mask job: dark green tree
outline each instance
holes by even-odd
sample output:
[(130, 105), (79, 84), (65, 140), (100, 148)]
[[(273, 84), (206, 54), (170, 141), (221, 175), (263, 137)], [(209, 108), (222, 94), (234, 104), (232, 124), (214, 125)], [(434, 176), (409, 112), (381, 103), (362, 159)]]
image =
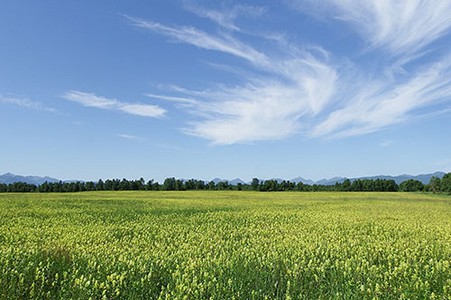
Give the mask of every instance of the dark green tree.
[(226, 190), (231, 189), (231, 187), (228, 182), (229, 181), (220, 181), (219, 183), (218, 181), (217, 188), (220, 190)]
[(96, 185), (96, 190), (101, 191), (105, 190), (104, 189), (104, 183), (102, 179), (99, 179)]
[(178, 178), (175, 182), (175, 189), (179, 191), (185, 190), (185, 186), (183, 181), (179, 179)]
[(257, 178), (253, 178), (251, 184), (251, 189), (255, 191), (257, 191), (259, 186), (259, 182), (260, 183), (258, 179)]
[(120, 182), (119, 186), (119, 190), (125, 191), (126, 190), (130, 190), (130, 182), (125, 178), (123, 178)]
[(385, 183), (385, 187), (386, 187), (385, 191), (390, 192), (397, 192), (399, 189), (399, 187), (395, 181), (396, 180), (386, 180)]
[(424, 187), (424, 185), (421, 181), (413, 179), (410, 179), (403, 182), (399, 185), (399, 189), (404, 192), (416, 192), (423, 191)]
[(153, 190), (153, 188), (154, 180), (152, 179), (150, 180), (146, 183), (145, 188), (147, 190)]
[(210, 181), (208, 184), (208, 189), (210, 190), (214, 190), (216, 189), (216, 185), (214, 181)]
[(299, 182), (296, 186), (296, 190), (299, 191), (307, 191), (308, 189), (308, 185), (305, 184), (301, 182)]
[(442, 192), (449, 193), (451, 193), (451, 173), (448, 173), (444, 175), (441, 181), (441, 188)]
[[(356, 180), (352, 182), (350, 187), (349, 190), (356, 191), (365, 191), (367, 188), (367, 186), (365, 186), (366, 181), (359, 179)], [(347, 187), (344, 187), (344, 183), (346, 182), (343, 182), (343, 190), (347, 189)], [(347, 179), (344, 181), (348, 180), (350, 179)], [(346, 184), (347, 186), (347, 183)]]
[(86, 181), (85, 187), (87, 191), (93, 191), (95, 190), (95, 186), (94, 182), (90, 181), (88, 181), (87, 183)]
[(433, 176), (430, 180), (429, 185), (429, 189), (434, 193), (440, 193), (441, 191), (441, 179), (437, 177)]
[(351, 191), (351, 185), (352, 185), (350, 180), (349, 179), (345, 179), (342, 184), (342, 191)]
[(166, 178), (164, 181), (163, 186), (163, 190), (171, 191), (176, 189), (176, 181), (174, 177), (170, 177), (172, 178)]

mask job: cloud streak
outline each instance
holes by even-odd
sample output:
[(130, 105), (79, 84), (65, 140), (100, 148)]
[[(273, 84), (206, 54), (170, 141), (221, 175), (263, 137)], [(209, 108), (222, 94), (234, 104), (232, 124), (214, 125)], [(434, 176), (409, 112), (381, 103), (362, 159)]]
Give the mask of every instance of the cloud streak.
[(0, 103), (5, 104), (13, 105), (24, 108), (29, 109), (54, 113), (58, 112), (57, 111), (56, 109), (44, 106), (42, 103), (38, 102), (32, 101), (26, 98), (22, 98), (11, 96), (6, 96), (0, 95)]
[(166, 26), (162, 24), (128, 16), (127, 17), (132, 23), (132, 25), (170, 37), (177, 41), (193, 45), (206, 50), (213, 50), (233, 55), (244, 59), (254, 64), (260, 65), (267, 63), (267, 59), (266, 55), (256, 50), (252, 47), (227, 34), (223, 34), (220, 36), (213, 35), (189, 26), (176, 27)]
[[(267, 76), (262, 77), (253, 72), (249, 82), (240, 87), (224, 87), (211, 91), (195, 91), (184, 89), (176, 89), (183, 96), (177, 97), (148, 93), (149, 97), (191, 105), (193, 114), (204, 116), (207, 120), (191, 122), (192, 127), (184, 130), (186, 133), (211, 140), (215, 144), (222, 144), (245, 143), (266, 140), (275, 140), (285, 138), (294, 134), (302, 127), (299, 121), (299, 117), (306, 114), (318, 114), (325, 108), (334, 92), (334, 87), (337, 76), (335, 69), (327, 64), (327, 52), (318, 47), (310, 51), (294, 48), (289, 50), (285, 49), (283, 55), (271, 57), (257, 51), (252, 47), (231, 37), (212, 36), (191, 27), (169, 27), (157, 23), (131, 18), (136, 26), (142, 27), (164, 35), (175, 37), (180, 41), (206, 49), (228, 53), (252, 63), (256, 71), (268, 72)], [(233, 39), (232, 45), (226, 42)]]
[(117, 134), (117, 136), (123, 139), (134, 141), (141, 141), (142, 139), (142, 138), (137, 136), (123, 133), (119, 133), (121, 134)]
[[(327, 105), (334, 93), (335, 85), (337, 77), (334, 69), (312, 57), (310, 57), (297, 61), (284, 61), (283, 64), (293, 66), (293, 73), (288, 70), (284, 72), (285, 80), (276, 80), (265, 78), (236, 88), (224, 87), (220, 90), (197, 92), (191, 93), (204, 101), (198, 101), (195, 107), (203, 116), (207, 116), (205, 121), (194, 122), (191, 129), (185, 130), (189, 134), (209, 139), (215, 144), (224, 144), (245, 143), (258, 141), (283, 139), (295, 134), (305, 126), (302, 122), (302, 116), (313, 116), (320, 113)], [(280, 76), (281, 71), (279, 66), (274, 66), (274, 72)]]
[(175, 103), (177, 103), (189, 105), (194, 105), (198, 103), (195, 99), (187, 97), (178, 97), (163, 95), (154, 94), (150, 93), (147, 93), (144, 95), (150, 98), (151, 98), (163, 100)]
[[(292, 1), (303, 13), (314, 5), (317, 13), (325, 16), (334, 22), (344, 22), (365, 41), (367, 46), (361, 49), (356, 49), (352, 56), (340, 56), (318, 45), (301, 44), (290, 41), (287, 34), (280, 34), (270, 48), (258, 48), (255, 39), (265, 39), (255, 34), (249, 40), (235, 21), (237, 15), (199, 7), (191, 8), (197, 15), (210, 20), (221, 29), (212, 34), (189, 26), (170, 26), (150, 21), (129, 17), (133, 25), (173, 39), (178, 42), (198, 47), (205, 50), (227, 53), (250, 64), (243, 73), (239, 64), (227, 67), (242, 80), (241, 84), (230, 86), (219, 84), (208, 89), (200, 90), (173, 86), (167, 90), (168, 95), (147, 94), (151, 97), (184, 105), (194, 118), (184, 130), (188, 134), (208, 139), (214, 144), (233, 144), (282, 139), (299, 134), (314, 138), (342, 138), (367, 134), (408, 121), (422, 115), (428, 110), (439, 110), (451, 100), (451, 51), (433, 44), (449, 34), (451, 26), (451, 1), (396, 1), (380, 0), (359, 1), (355, 0), (314, 2), (309, 0)], [(360, 61), (363, 55), (367, 60), (379, 59), (381, 64), (376, 68), (370, 68)], [(439, 48), (435, 57), (424, 60), (424, 54)]]
[(255, 18), (263, 15), (267, 10), (263, 7), (244, 5), (234, 5), (231, 7), (221, 7), (221, 9), (209, 9), (189, 2), (185, 4), (186, 9), (194, 13), (203, 18), (209, 19), (223, 28), (227, 30), (234, 31), (241, 31), (241, 28), (235, 23), (239, 17), (248, 17)]
[(131, 103), (120, 101), (116, 99), (111, 99), (96, 95), (92, 93), (88, 93), (79, 91), (68, 91), (61, 96), (65, 99), (76, 102), (86, 107), (92, 107), (107, 110), (120, 111), (128, 114), (145, 117), (159, 118), (165, 116), (166, 110), (156, 105), (145, 104), (139, 103)]
[(340, 20), (350, 24), (352, 29), (356, 31), (372, 48), (384, 48), (394, 55), (401, 55), (412, 54), (421, 51), (426, 47), (449, 32), (451, 25), (451, 19), (449, 15), (451, 11), (451, 1), (413, 0), (402, 0), (398, 1), (384, 0), (328, 0), (320, 2), (311, 0), (291, 1), (300, 11), (307, 12), (313, 8), (314, 14), (326, 16)]
[[(385, 82), (364, 95), (355, 95), (346, 106), (331, 113), (325, 120), (315, 127), (312, 133), (313, 136), (328, 136), (343, 137), (366, 134), (373, 132), (385, 127), (403, 122), (410, 118), (409, 114), (422, 107), (439, 104), (447, 100), (451, 97), (451, 62), (449, 59), (443, 62), (437, 63), (413, 76), (406, 82), (389, 85)], [(359, 89), (362, 91), (368, 91), (368, 83)]]

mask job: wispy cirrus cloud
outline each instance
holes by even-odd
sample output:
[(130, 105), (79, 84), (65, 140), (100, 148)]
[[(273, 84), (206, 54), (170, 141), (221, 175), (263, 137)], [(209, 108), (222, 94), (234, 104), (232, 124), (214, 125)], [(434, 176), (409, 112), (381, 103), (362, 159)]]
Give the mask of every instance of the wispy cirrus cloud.
[(201, 101), (194, 102), (194, 108), (198, 114), (204, 116), (205, 120), (198, 122), (193, 122), (191, 127), (184, 131), (189, 134), (209, 139), (215, 144), (228, 144), (269, 140), (279, 140), (293, 135), (307, 126), (302, 121), (303, 117), (313, 116), (322, 112), (326, 107), (335, 91), (337, 75), (334, 69), (312, 55), (305, 55), (302, 59), (281, 61), (277, 61), (272, 68), (272, 73), (283, 79), (261, 78), (238, 87), (226, 87), (218, 88), (213, 91), (193, 91), (178, 89), (185, 94), (194, 96)]
[(268, 59), (266, 55), (228, 34), (218, 35), (210, 34), (190, 26), (184, 26), (180, 27), (176, 26), (168, 26), (155, 22), (154, 22), (128, 16), (127, 17), (132, 23), (132, 25), (170, 37), (177, 41), (189, 44), (208, 50), (213, 50), (233, 55), (244, 59), (254, 64), (266, 64)]
[[(263, 37), (255, 35), (247, 40), (246, 33), (235, 22), (236, 15), (216, 10), (196, 7), (189, 9), (199, 16), (210, 20), (221, 29), (210, 33), (188, 26), (170, 26), (130, 17), (133, 25), (202, 49), (230, 54), (251, 64), (243, 72), (240, 65), (222, 67), (226, 71), (232, 71), (243, 83), (232, 86), (221, 84), (202, 90), (172, 86), (165, 95), (150, 93), (150, 97), (187, 104), (194, 119), (184, 131), (188, 134), (205, 138), (216, 144), (228, 144), (283, 139), (300, 133), (313, 138), (341, 138), (367, 134), (408, 121), (441, 109), (451, 98), (451, 51), (439, 45), (433, 46), (439, 48), (437, 56), (422, 60), (424, 53), (435, 50), (432, 45), (441, 38), (449, 36), (451, 25), (451, 2), (420, 1), (338, 0), (321, 1), (300, 0), (291, 2), (304, 13), (310, 8), (334, 22), (346, 22), (367, 44), (361, 49), (357, 49), (348, 56), (340, 56), (320, 45), (296, 43), (290, 40), (288, 33), (279, 34), (269, 48), (261, 48), (255, 40)], [(360, 60), (363, 54), (368, 61), (385, 56), (377, 68), (370, 68)], [(406, 62), (410, 62), (407, 71), (403, 69)]]
[(349, 102), (342, 106), (344, 107), (331, 112), (324, 121), (318, 123), (312, 131), (312, 136), (320, 136), (343, 137), (370, 133), (392, 125), (404, 122), (412, 117), (417, 109), (427, 106), (436, 105), (448, 101), (451, 97), (451, 60), (446, 60), (435, 64), (428, 68), (419, 72), (404, 82), (395, 82), (390, 84), (385, 81), (373, 83), (373, 88), (368, 87), (372, 84), (367, 82), (360, 83), (360, 87), (357, 88), (359, 93), (351, 97)]
[(24, 108), (29, 109), (54, 113), (58, 112), (55, 108), (48, 107), (39, 102), (33, 101), (27, 98), (21, 97), (0, 95), (0, 103), (5, 104), (13, 105)]
[(144, 95), (150, 98), (163, 100), (175, 103), (179, 103), (189, 105), (194, 105), (198, 103), (194, 98), (190, 97), (178, 97), (163, 95), (148, 93), (147, 93)]
[[(362, 39), (368, 42), (372, 51), (377, 52), (379, 48), (385, 53), (389, 52), (394, 57), (386, 62), (386, 68), (402, 65), (406, 62), (413, 62), (408, 73), (405, 69), (401, 74), (385, 74), (381, 72), (361, 70), (366, 73), (366, 77), (362, 80), (357, 77), (348, 83), (349, 87), (343, 90), (347, 92), (348, 100), (342, 103), (341, 107), (331, 112), (324, 120), (317, 123), (311, 132), (312, 136), (322, 136), (343, 137), (366, 134), (397, 124), (402, 123), (418, 115), (418, 109), (437, 105), (449, 100), (451, 96), (450, 64), (451, 52), (445, 49), (445, 54), (439, 54), (435, 56), (435, 62), (422, 63), (418, 61), (425, 52), (436, 50), (430, 47), (434, 42), (450, 33), (451, 23), (449, 16), (451, 12), (451, 1), (430, 1), (426, 0), (400, 1), (381, 1), (377, 0), (361, 1), (351, 0), (343, 1), (333, 0), (325, 1), (320, 4), (301, 0), (294, 3), (315, 5), (316, 11), (348, 23), (360, 35)], [(302, 11), (310, 5), (303, 6)]]
[(373, 48), (383, 47), (395, 55), (402, 55), (411, 54), (422, 50), (436, 40), (449, 32), (451, 25), (451, 20), (449, 16), (451, 9), (451, 1), (413, 0), (403, 0), (399, 1), (383, 0), (328, 0), (319, 2), (311, 0), (295, 0), (291, 2), (300, 10), (306, 12), (310, 10), (317, 14), (324, 15), (349, 23), (356, 32)]
[(165, 116), (166, 110), (156, 105), (145, 104), (139, 103), (130, 103), (95, 95), (96, 94), (77, 91), (68, 91), (61, 96), (65, 99), (76, 102), (82, 105), (87, 107), (91, 107), (108, 110), (120, 111), (125, 113), (144, 117), (148, 117), (159, 118)]
[(254, 18), (258, 17), (262, 15), (266, 12), (266, 8), (259, 6), (253, 6), (240, 4), (229, 7), (221, 7), (220, 9), (216, 9), (206, 8), (195, 3), (190, 1), (185, 1), (185, 8), (203, 18), (208, 19), (216, 23), (221, 27), (228, 30), (235, 31), (241, 31), (241, 28), (235, 23), (239, 17)]
[[(133, 21), (133, 25), (147, 29), (168, 36), (175, 37), (178, 41), (197, 46), (205, 49), (228, 53), (252, 63), (255, 72), (249, 71), (252, 76), (244, 86), (232, 87), (222, 86), (213, 90), (197, 91), (180, 88), (174, 91), (181, 93), (180, 97), (160, 95), (154, 93), (146, 94), (150, 97), (192, 105), (191, 113), (205, 117), (204, 121), (191, 122), (191, 128), (184, 129), (186, 133), (209, 139), (215, 144), (228, 144), (266, 140), (272, 140), (285, 138), (294, 134), (302, 127), (299, 121), (299, 117), (308, 113), (316, 114), (323, 110), (334, 92), (334, 86), (337, 76), (333, 66), (328, 65), (326, 61), (328, 53), (319, 47), (312, 49), (300, 49), (293, 47), (281, 50), (282, 54), (273, 56), (269, 56), (256, 50), (251, 46), (228, 35), (222, 33), (214, 36), (190, 27), (171, 27), (139, 19), (127, 17)], [(264, 71), (267, 76), (262, 76), (256, 73)]]
[(141, 137), (134, 135), (122, 133), (118, 133), (120, 134), (117, 134), (117, 136), (123, 139), (134, 141), (141, 141), (142, 139)]
[[(193, 123), (191, 128), (184, 130), (189, 134), (209, 139), (215, 144), (228, 144), (266, 140), (272, 140), (283, 139), (296, 133), (300, 127), (297, 121), (298, 114), (303, 114), (307, 107), (305, 103), (296, 101), (295, 89), (290, 89), (275, 83), (273, 86), (248, 86), (235, 89), (225, 89), (222, 91), (216, 91), (210, 95), (206, 94), (206, 99), (197, 106), (197, 110), (207, 117), (202, 121)], [(209, 103), (207, 99), (215, 99), (215, 102)]]

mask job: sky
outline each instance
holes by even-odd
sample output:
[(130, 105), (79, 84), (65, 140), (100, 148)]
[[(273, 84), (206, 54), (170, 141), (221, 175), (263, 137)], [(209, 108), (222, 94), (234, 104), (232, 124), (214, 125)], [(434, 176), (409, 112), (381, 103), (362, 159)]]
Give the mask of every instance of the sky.
[(401, 0), (356, 0), (204, 1), (182, 0), (126, 1), (68, 1), (48, 0), (40, 1), (2, 0), (0, 9), (0, 174), (10, 172), (21, 175), (49, 176), (61, 179), (93, 180), (112, 178), (144, 179), (162, 181), (168, 177), (210, 180), (216, 177), (249, 181), (255, 177), (262, 179), (302, 177), (315, 180), (337, 176), (348, 177), (431, 173), (437, 171), (451, 172), (451, 1)]

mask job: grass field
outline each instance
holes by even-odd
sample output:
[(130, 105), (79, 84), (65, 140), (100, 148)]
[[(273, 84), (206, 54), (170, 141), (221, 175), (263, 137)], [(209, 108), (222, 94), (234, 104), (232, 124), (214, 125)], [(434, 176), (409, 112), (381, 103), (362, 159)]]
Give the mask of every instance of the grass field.
[(451, 299), (451, 198), (446, 196), (400, 193), (305, 193), (205, 192), (90, 192), (71, 194), (0, 194), (0, 299), (274, 299)]

